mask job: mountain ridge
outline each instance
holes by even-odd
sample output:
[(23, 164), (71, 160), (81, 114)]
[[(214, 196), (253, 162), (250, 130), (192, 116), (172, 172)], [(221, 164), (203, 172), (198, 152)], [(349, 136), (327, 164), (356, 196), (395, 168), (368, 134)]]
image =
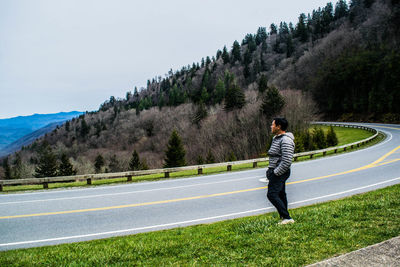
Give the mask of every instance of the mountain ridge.
[[(70, 119), (85, 114), (83, 112), (75, 111), (69, 112), (64, 112), (45, 114), (36, 114), (25, 116), (19, 116), (10, 118), (0, 119), (0, 155), (5, 155), (3, 149), (14, 142), (23, 137), (52, 123), (56, 122), (60, 123)], [(27, 144), (24, 143), (24, 145), (29, 145)]]

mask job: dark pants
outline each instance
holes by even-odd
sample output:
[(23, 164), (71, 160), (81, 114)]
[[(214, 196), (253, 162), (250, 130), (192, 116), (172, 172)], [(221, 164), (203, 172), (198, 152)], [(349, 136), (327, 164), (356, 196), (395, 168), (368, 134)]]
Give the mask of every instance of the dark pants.
[(286, 219), (291, 219), (288, 210), (288, 204), (285, 189), (285, 181), (289, 178), (290, 174), (290, 170), (289, 170), (281, 176), (277, 176), (273, 173), (273, 169), (269, 168), (267, 172), (267, 178), (269, 179), (268, 190), (267, 196), (270, 202), (274, 205), (278, 212), (281, 218)]

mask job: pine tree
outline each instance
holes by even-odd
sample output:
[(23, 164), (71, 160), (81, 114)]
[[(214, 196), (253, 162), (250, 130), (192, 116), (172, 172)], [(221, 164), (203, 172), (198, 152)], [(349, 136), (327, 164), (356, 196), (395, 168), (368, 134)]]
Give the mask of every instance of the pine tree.
[(84, 137), (82, 138), (86, 137), (90, 130), (90, 126), (88, 126), (84, 118), (81, 120), (81, 124), (80, 133), (81, 137)]
[(271, 24), (270, 27), (270, 35), (277, 34), (278, 30), (277, 32), (277, 26), (275, 24)]
[(118, 172), (119, 170), (119, 163), (116, 155), (115, 154), (110, 157), (110, 161), (108, 167), (111, 173), (112, 172)]
[(348, 6), (345, 0), (339, 0), (336, 4), (335, 6), (334, 17), (335, 20), (339, 19), (339, 18), (347, 16), (349, 11)]
[(298, 23), (296, 27), (296, 38), (297, 36), (300, 40), (300, 41), (304, 43), (305, 42), (308, 40), (308, 30), (306, 24), (306, 17), (304, 13), (303, 13), (301, 14), (300, 14)]
[(65, 128), (68, 133), (70, 130), (70, 123), (68, 120), (65, 124)]
[(320, 127), (315, 127), (313, 130), (313, 136), (312, 134), (313, 142), (319, 150), (320, 149), (326, 148), (326, 138), (323, 131)]
[(20, 153), (15, 153), (14, 165), (12, 169), (12, 177), (15, 179), (19, 179), (23, 177), (21, 177), (22, 171), (22, 161)]
[(10, 166), (8, 161), (9, 161), (8, 157), (6, 157), (3, 161), (3, 166), (5, 173), (5, 179), (12, 179), (11, 167)]
[(199, 126), (200, 122), (205, 118), (208, 116), (208, 112), (205, 104), (201, 101), (200, 101), (197, 106), (196, 110), (193, 117), (193, 123)]
[(196, 160), (197, 164), (197, 165), (201, 165), (204, 164), (204, 158), (200, 155), (199, 154)]
[(50, 146), (47, 142), (44, 142), (41, 147), (39, 151), (39, 155), (38, 164), (35, 169), (35, 174), (34, 176), (38, 178), (45, 177), (52, 177), (57, 176), (57, 167), (58, 169), (57, 159), (52, 150)]
[(61, 157), (61, 163), (59, 167), (58, 173), (58, 176), (71, 176), (76, 174), (78, 172), (72, 167), (74, 166), (70, 163), (69, 159), (65, 153), (63, 153)]
[(262, 103), (261, 106), (261, 113), (265, 115), (267, 118), (271, 118), (272, 116), (277, 114), (281, 111), (285, 104), (284, 98), (282, 96), (279, 92), (279, 90), (274, 87), (269, 87), (263, 97)]
[(245, 101), (245, 95), (242, 88), (240, 88), (235, 82), (234, 84), (228, 87), (226, 92), (225, 101), (225, 108), (228, 112), (235, 109), (239, 109), (243, 108), (246, 102)]
[(232, 51), (232, 63), (235, 63), (237, 61), (241, 62), (241, 51), (239, 42), (235, 40), (234, 44), (233, 42)]
[(256, 35), (256, 40), (255, 40), (257, 45), (258, 45), (266, 41), (267, 37), (267, 35), (266, 28), (264, 27), (259, 27)]
[(172, 133), (167, 146), (167, 150), (165, 152), (165, 162), (164, 167), (167, 168), (175, 167), (184, 166), (186, 165), (185, 156), (186, 153), (182, 143), (181, 137), (180, 137), (175, 129), (172, 132)]
[(333, 126), (330, 126), (328, 130), (326, 138), (326, 142), (328, 147), (332, 146), (336, 146), (338, 143), (338, 139), (335, 132), (333, 128)]
[(141, 164), (139, 156), (136, 150), (134, 150), (131, 157), (129, 164), (130, 170), (133, 171), (140, 170)]
[(214, 104), (216, 103), (221, 104), (225, 96), (226, 90), (224, 82), (220, 79), (219, 79), (216, 85), (215, 92), (215, 97), (213, 98)]
[(95, 159), (95, 165), (94, 163), (96, 173), (98, 173), (102, 170), (101, 169), (105, 164), (104, 158), (103, 158), (99, 153)]
[(261, 92), (261, 94), (265, 92), (268, 88), (268, 81), (267, 77), (263, 74), (262, 74), (259, 81), (258, 86), (258, 90), (260, 94)]
[(211, 151), (212, 150), (209, 150), (206, 158), (206, 163), (209, 164), (215, 163), (215, 158)]
[(224, 65), (228, 63), (229, 63), (230, 59), (230, 57), (227, 50), (226, 46), (224, 46), (222, 54), (222, 57)]
[(230, 162), (237, 161), (237, 157), (235, 156), (234, 152), (230, 152), (227, 158), (227, 161)]

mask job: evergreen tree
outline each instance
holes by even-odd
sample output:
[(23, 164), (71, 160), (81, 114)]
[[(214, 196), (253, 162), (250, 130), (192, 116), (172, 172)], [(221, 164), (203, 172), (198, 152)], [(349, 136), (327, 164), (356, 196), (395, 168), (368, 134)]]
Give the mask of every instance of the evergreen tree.
[(186, 153), (182, 143), (181, 137), (178, 134), (176, 130), (173, 130), (171, 135), (167, 146), (167, 150), (165, 152), (165, 161), (164, 168), (178, 167), (186, 165), (185, 156)]
[(296, 37), (298, 37), (300, 41), (304, 43), (305, 42), (308, 40), (308, 30), (306, 24), (306, 17), (304, 13), (300, 14), (298, 23), (296, 27)]
[(304, 149), (307, 151), (311, 151), (316, 149), (316, 147), (313, 141), (313, 138), (309, 130), (307, 129), (303, 134), (302, 138)]
[(9, 159), (7, 156), (3, 161), (3, 166), (5, 174), (5, 179), (12, 179), (11, 167), (10, 167), (9, 163)]
[(277, 26), (275, 24), (271, 24), (270, 27), (270, 35), (277, 34), (278, 30), (277, 32)]
[(201, 101), (200, 101), (197, 106), (196, 110), (193, 117), (193, 123), (194, 123), (199, 126), (201, 121), (208, 116), (208, 112), (205, 104)]
[(330, 126), (328, 130), (326, 138), (326, 142), (328, 147), (335, 146), (338, 144), (338, 139), (335, 132), (333, 128), (333, 126)]
[(320, 127), (315, 127), (313, 130), (313, 137), (312, 135), (313, 142), (319, 150), (320, 149), (326, 148), (326, 138), (323, 131)]
[(292, 39), (293, 38), (289, 35), (286, 39), (286, 51), (287, 57), (291, 57), (291, 55), (292, 55), (294, 51), (294, 47)]
[(232, 47), (232, 63), (235, 63), (237, 61), (241, 62), (241, 51), (239, 42), (235, 40)]
[(215, 163), (215, 158), (211, 151), (212, 150), (209, 150), (206, 158), (206, 164), (210, 164)]
[(277, 114), (281, 111), (284, 106), (285, 102), (284, 99), (277, 88), (273, 87), (268, 87), (265, 94), (264, 94), (261, 106), (261, 113), (265, 115), (267, 118), (271, 118), (272, 116)]
[(57, 176), (57, 167), (58, 169), (57, 159), (50, 146), (47, 142), (44, 142), (38, 152), (39, 154), (38, 164), (35, 169), (35, 174), (34, 176), (38, 178), (45, 177), (52, 177)]
[(227, 50), (226, 46), (224, 46), (222, 54), (222, 57), (224, 65), (228, 63), (229, 63), (230, 59), (230, 57)]
[(215, 95), (213, 99), (214, 100), (214, 104), (216, 103), (221, 104), (225, 96), (226, 91), (224, 82), (220, 79), (219, 79), (216, 85), (215, 91)]
[(57, 175), (60, 176), (69, 176), (76, 175), (77, 171), (72, 167), (74, 166), (70, 163), (69, 159), (65, 153), (64, 152), (61, 156), (61, 162)]
[(245, 96), (242, 88), (240, 88), (235, 82), (234, 84), (228, 87), (226, 92), (225, 101), (225, 108), (228, 112), (229, 111), (236, 109), (240, 109), (244, 107), (245, 103)]
[(258, 87), (258, 89), (259, 93), (263, 94), (268, 88), (268, 81), (267, 77), (263, 74), (262, 74), (259, 80)]
[(257, 45), (258, 45), (266, 41), (267, 37), (267, 35), (266, 28), (264, 27), (259, 27), (257, 32), (255, 40)]
[(230, 162), (237, 161), (237, 157), (235, 156), (234, 152), (230, 152), (227, 158), (227, 161)]
[(131, 157), (129, 164), (130, 170), (133, 171), (140, 170), (141, 164), (139, 156), (136, 150), (134, 150)]
[(65, 124), (65, 128), (68, 133), (70, 130), (70, 123), (68, 120)]
[(197, 164), (197, 165), (201, 165), (204, 164), (204, 160), (202, 156), (200, 155), (199, 155), (196, 160)]
[(110, 161), (108, 167), (111, 173), (112, 172), (118, 172), (119, 170), (119, 163), (116, 155), (114, 154), (110, 157)]
[(345, 17), (347, 16), (349, 11), (348, 6), (345, 0), (340, 0), (336, 3), (335, 8), (334, 15), (334, 19), (336, 20), (340, 18)]
[(12, 177), (15, 179), (19, 179), (23, 177), (21, 177), (22, 171), (22, 161), (20, 153), (15, 153), (14, 165), (12, 169)]
[(81, 124), (80, 133), (81, 137), (85, 138), (89, 132), (90, 130), (90, 126), (88, 126), (84, 118), (81, 120)]
[(105, 164), (104, 158), (99, 154), (98, 154), (95, 159), (95, 165), (94, 163), (96, 173), (98, 173), (102, 170), (101, 169)]

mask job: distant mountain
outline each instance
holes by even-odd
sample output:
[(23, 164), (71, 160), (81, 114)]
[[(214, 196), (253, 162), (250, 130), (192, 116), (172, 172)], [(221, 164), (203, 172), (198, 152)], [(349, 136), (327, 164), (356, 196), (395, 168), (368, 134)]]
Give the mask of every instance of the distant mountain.
[[(62, 112), (54, 114), (36, 114), (29, 116), (21, 116), (12, 118), (4, 119), (0, 119), (0, 155), (3, 155), (5, 153), (4, 149), (13, 143), (21, 138), (26, 136), (42, 128), (45, 129), (53, 130), (57, 125), (80, 115), (84, 112), (72, 111), (74, 112)], [(49, 124), (58, 123), (52, 128), (48, 128)]]
[(2, 157), (13, 153), (21, 149), (21, 147), (26, 146), (30, 144), (38, 138), (54, 130), (58, 126), (62, 125), (65, 122), (63, 121), (59, 122), (55, 122), (47, 125), (46, 126), (39, 129), (24, 136), (10, 144), (4, 147), (0, 150), (0, 157)]

